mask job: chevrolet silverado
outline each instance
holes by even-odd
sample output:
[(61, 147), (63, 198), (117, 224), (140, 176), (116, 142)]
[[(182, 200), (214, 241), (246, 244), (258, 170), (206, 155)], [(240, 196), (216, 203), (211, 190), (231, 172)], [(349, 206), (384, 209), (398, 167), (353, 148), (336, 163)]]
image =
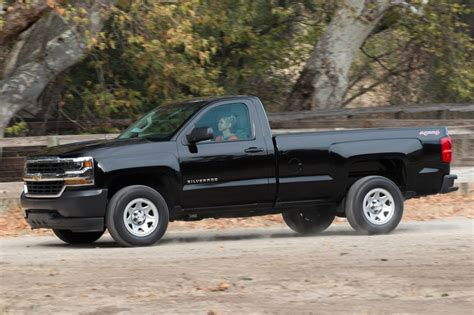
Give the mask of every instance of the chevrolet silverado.
[(152, 245), (162, 238), (171, 220), (199, 220), (206, 218), (241, 217), (281, 213), (286, 224), (293, 230), (302, 234), (312, 234), (321, 232), (330, 226), (336, 216), (346, 217), (351, 226), (360, 233), (375, 234), (387, 233), (396, 228), (402, 218), (404, 200), (425, 195), (455, 191), (454, 181), (457, 177), (449, 173), (452, 156), (451, 140), (445, 127), (347, 130), (273, 135), (262, 102), (255, 96), (230, 96), (195, 100), (159, 106), (133, 124), (115, 139), (69, 144), (48, 148), (27, 158), (25, 163), (24, 188), (21, 199), (26, 221), (34, 228), (50, 228), (64, 242), (74, 244), (95, 242), (107, 228), (114, 240), (122, 246), (141, 246)]

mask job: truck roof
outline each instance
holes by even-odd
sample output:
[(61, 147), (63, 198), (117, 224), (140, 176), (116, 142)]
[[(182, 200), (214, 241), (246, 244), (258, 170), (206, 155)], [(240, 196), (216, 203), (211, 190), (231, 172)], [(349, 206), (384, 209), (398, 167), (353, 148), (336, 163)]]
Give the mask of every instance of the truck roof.
[(220, 96), (204, 97), (193, 98), (175, 102), (169, 104), (169, 105), (176, 104), (197, 103), (202, 103), (203, 106), (216, 101), (223, 101), (230, 100), (238, 98), (254, 97), (256, 96), (244, 95), (228, 95), (224, 96)]

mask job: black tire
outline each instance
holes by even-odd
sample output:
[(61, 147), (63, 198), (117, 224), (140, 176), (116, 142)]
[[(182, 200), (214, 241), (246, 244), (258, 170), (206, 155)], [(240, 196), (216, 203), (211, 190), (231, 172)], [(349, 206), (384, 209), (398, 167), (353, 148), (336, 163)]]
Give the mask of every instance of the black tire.
[(92, 243), (99, 239), (104, 233), (104, 231), (98, 232), (73, 232), (69, 230), (55, 229), (53, 229), (54, 234), (60, 239), (66, 243), (71, 244), (87, 244)]
[(283, 212), (282, 216), (286, 224), (294, 231), (298, 233), (307, 235), (320, 233), (328, 228), (333, 222), (335, 217), (335, 213), (328, 211), (324, 211), (316, 209), (310, 209), (312, 210), (293, 211)]
[[(162, 238), (167, 228), (169, 220), (169, 211), (165, 200), (159, 192), (147, 186), (139, 185), (134, 185), (123, 188), (114, 194), (109, 202), (106, 217), (106, 225), (113, 239), (119, 244), (126, 247), (137, 246), (149, 246), (154, 244)], [(138, 236), (129, 231), (124, 220), (124, 213), (128, 204), (134, 200), (142, 198), (150, 202), (155, 206), (158, 213), (158, 221), (151, 234), (143, 236)]]
[[(404, 199), (400, 190), (394, 182), (387, 178), (380, 176), (368, 176), (358, 180), (353, 184), (349, 190), (345, 200), (345, 211), (347, 219), (354, 230), (361, 234), (385, 234), (390, 232), (396, 228), (400, 222), (403, 215), (404, 205)], [(385, 198), (386, 194), (382, 191), (388, 192), (391, 196), (393, 200), (393, 210), (386, 211), (379, 209), (373, 211), (378, 211), (382, 214), (378, 224), (377, 220), (378, 214), (373, 214), (371, 210), (364, 210), (364, 199), (367, 197), (369, 201), (372, 195), (368, 193), (377, 192)], [(391, 200), (379, 202), (380, 200), (374, 202), (378, 202), (377, 206), (381, 204), (386, 205), (391, 207), (392, 203)], [(367, 205), (370, 205), (368, 200)]]

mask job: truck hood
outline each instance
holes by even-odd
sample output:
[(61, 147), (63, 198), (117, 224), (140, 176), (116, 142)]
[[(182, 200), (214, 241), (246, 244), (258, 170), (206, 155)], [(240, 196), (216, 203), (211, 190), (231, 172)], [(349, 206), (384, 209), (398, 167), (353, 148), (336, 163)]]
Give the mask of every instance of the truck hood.
[(60, 157), (65, 158), (72, 157), (91, 156), (96, 157), (108, 152), (109, 154), (113, 151), (120, 151), (126, 148), (130, 148), (131, 146), (142, 145), (146, 143), (151, 143), (152, 141), (145, 139), (112, 139), (108, 140), (99, 140), (80, 142), (69, 144), (56, 146), (44, 149), (29, 156), (30, 158), (47, 157)]

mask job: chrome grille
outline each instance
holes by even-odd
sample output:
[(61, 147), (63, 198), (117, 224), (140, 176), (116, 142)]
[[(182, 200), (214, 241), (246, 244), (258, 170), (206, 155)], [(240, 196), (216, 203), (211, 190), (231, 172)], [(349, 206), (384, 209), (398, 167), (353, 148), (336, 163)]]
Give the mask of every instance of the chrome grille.
[(28, 190), (28, 194), (31, 195), (38, 195), (40, 196), (45, 195), (49, 195), (54, 196), (60, 194), (64, 186), (64, 181), (50, 181), (38, 182), (28, 181), (30, 182), (26, 182), (26, 185)]
[(33, 198), (55, 198), (60, 197), (67, 187), (89, 186), (94, 185), (94, 172), (93, 157), (87, 157), (67, 158), (43, 157), (26, 159), (24, 178), (25, 184), (25, 196)]

